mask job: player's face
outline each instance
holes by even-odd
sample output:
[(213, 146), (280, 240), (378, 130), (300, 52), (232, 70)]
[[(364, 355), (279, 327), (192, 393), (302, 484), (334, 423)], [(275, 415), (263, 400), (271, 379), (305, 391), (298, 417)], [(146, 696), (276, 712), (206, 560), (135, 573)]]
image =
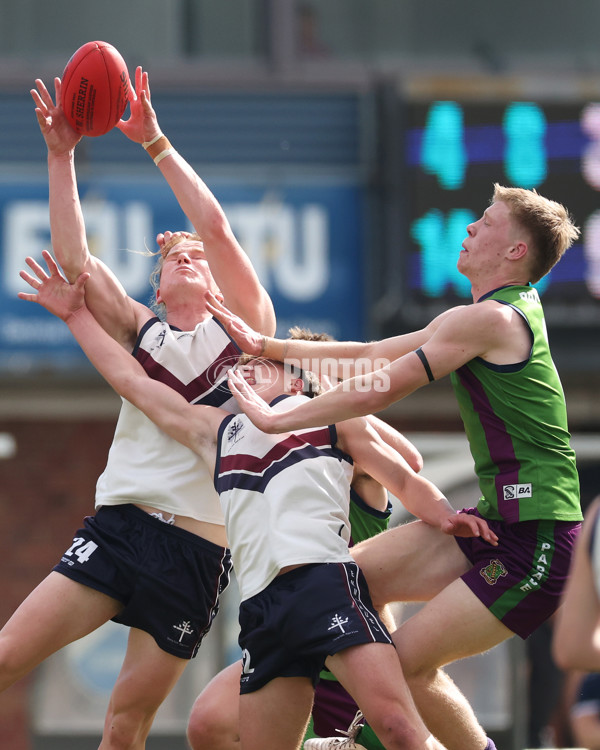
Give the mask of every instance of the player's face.
[(468, 236), (463, 242), (457, 265), (459, 271), (472, 280), (474, 275), (491, 274), (498, 269), (507, 252), (516, 243), (516, 227), (507, 204), (500, 201), (489, 206), (479, 220), (468, 225), (467, 230)]
[(237, 368), (240, 373), (256, 393), (268, 403), (278, 396), (287, 391), (285, 380), (285, 374), (283, 366), (279, 363), (264, 359), (256, 358)]
[(207, 290), (218, 292), (217, 288), (204, 253), (202, 243), (192, 240), (184, 240), (173, 247), (168, 253), (163, 262), (157, 301), (168, 304), (167, 299), (171, 293), (182, 295), (188, 288), (201, 299)]

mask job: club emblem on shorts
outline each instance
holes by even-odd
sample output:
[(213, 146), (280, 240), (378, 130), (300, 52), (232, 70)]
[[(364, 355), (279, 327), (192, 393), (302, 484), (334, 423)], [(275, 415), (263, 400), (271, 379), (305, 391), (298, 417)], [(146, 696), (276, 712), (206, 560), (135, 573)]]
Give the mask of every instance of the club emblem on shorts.
[(492, 559), (486, 567), (480, 570), (480, 574), (488, 584), (495, 585), (499, 578), (506, 576), (508, 572), (500, 560)]
[(239, 418), (235, 418), (232, 422), (229, 427), (227, 433), (227, 438), (228, 442), (237, 442), (239, 438), (241, 432), (243, 428), (243, 423)]
[(332, 630), (335, 628), (340, 628), (341, 633), (345, 633), (344, 627), (350, 619), (346, 617), (345, 619), (336, 614), (331, 620), (331, 624), (327, 630)]
[(174, 629), (180, 632), (179, 639), (178, 643), (181, 643), (184, 637), (184, 636), (193, 634), (194, 630), (190, 628), (190, 621), (183, 621), (177, 625), (173, 625)]

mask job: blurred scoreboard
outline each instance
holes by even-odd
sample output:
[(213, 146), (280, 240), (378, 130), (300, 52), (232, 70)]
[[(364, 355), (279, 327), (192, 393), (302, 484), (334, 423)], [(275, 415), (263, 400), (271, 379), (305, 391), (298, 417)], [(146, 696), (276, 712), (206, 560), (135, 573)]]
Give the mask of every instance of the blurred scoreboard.
[(580, 238), (551, 272), (536, 285), (541, 294), (549, 326), (562, 328), (599, 326), (600, 319), (600, 103), (545, 104), (524, 101), (480, 102), (443, 100), (424, 103), (407, 102), (404, 109), (405, 136), (403, 197), (409, 244), (404, 257), (402, 320), (407, 327), (421, 326), (446, 307), (471, 300), (469, 282), (456, 271), (456, 263), (468, 224), (481, 216), (492, 196), (494, 183), (535, 189), (543, 195), (565, 205), (582, 231)]

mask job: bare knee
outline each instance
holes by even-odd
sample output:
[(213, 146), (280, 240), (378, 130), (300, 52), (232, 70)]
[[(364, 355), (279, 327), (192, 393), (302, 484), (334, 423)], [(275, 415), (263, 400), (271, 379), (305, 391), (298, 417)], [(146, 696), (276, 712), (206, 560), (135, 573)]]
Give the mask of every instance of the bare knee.
[(422, 749), (429, 733), (423, 724), (417, 726), (413, 724), (401, 713), (397, 711), (393, 713), (389, 713), (381, 718), (376, 723), (372, 723), (373, 728), (381, 742), (385, 747), (395, 750), (413, 750)]
[(111, 704), (108, 709), (105, 721), (103, 737), (98, 750), (137, 750), (137, 748), (144, 748), (146, 739), (150, 731), (155, 714), (157, 709), (147, 709), (130, 707), (125, 710), (115, 711)]
[(24, 663), (22, 656), (23, 650), (12, 639), (0, 638), (0, 690), (4, 690), (9, 686), (28, 673), (38, 663), (28, 664)]
[(232, 721), (231, 716), (223, 714), (214, 706), (200, 696), (196, 701), (192, 709), (188, 723), (187, 732), (187, 737), (191, 750), (234, 750), (240, 747), (240, 741), (237, 723)]

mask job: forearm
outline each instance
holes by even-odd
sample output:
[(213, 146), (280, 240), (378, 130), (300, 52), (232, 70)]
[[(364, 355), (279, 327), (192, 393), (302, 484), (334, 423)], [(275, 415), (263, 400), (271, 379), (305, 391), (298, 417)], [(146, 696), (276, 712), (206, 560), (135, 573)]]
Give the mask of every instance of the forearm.
[(389, 366), (363, 376), (356, 376), (340, 383), (330, 390), (285, 412), (272, 414), (267, 425), (260, 427), (268, 432), (281, 432), (339, 422), (353, 417), (370, 415), (378, 412), (410, 394), (428, 382), (426, 374), (418, 357), (412, 353), (394, 362)]
[(226, 305), (249, 325), (261, 333), (272, 335), (275, 331), (275, 315), (271, 299), (262, 285), (249, 258), (239, 244), (222, 207), (206, 184), (179, 153), (175, 151), (159, 162), (159, 168), (172, 190), (180, 206), (201, 238), (212, 275), (224, 298)]
[(87, 246), (85, 227), (77, 187), (74, 163), (74, 151), (57, 155), (49, 151), (48, 158), (50, 225), (52, 246), (56, 257), (68, 280), (72, 283), (87, 267), (89, 252)]
[(99, 324), (87, 307), (83, 307), (70, 315), (65, 321), (74, 337), (79, 344), (91, 363), (107, 381), (121, 396), (133, 402), (136, 390), (135, 383), (135, 377), (147, 377), (142, 367), (132, 355), (112, 338)]
[(403, 457), (414, 471), (418, 473), (423, 469), (423, 459), (421, 454), (415, 446), (401, 433), (379, 418), (372, 415), (368, 415), (367, 419), (371, 425), (382, 438), (387, 443)]
[(448, 518), (457, 514), (441, 490), (424, 477), (415, 474), (407, 476), (404, 488), (396, 495), (408, 512), (433, 527), (440, 528)]
[(398, 358), (415, 350), (427, 340), (423, 330), (413, 333), (374, 342), (341, 341), (311, 341), (299, 339), (281, 339), (265, 337), (265, 346), (263, 356), (279, 361), (290, 361), (296, 363), (305, 370), (310, 370), (319, 375), (327, 376), (332, 382), (370, 373), (385, 367)]

